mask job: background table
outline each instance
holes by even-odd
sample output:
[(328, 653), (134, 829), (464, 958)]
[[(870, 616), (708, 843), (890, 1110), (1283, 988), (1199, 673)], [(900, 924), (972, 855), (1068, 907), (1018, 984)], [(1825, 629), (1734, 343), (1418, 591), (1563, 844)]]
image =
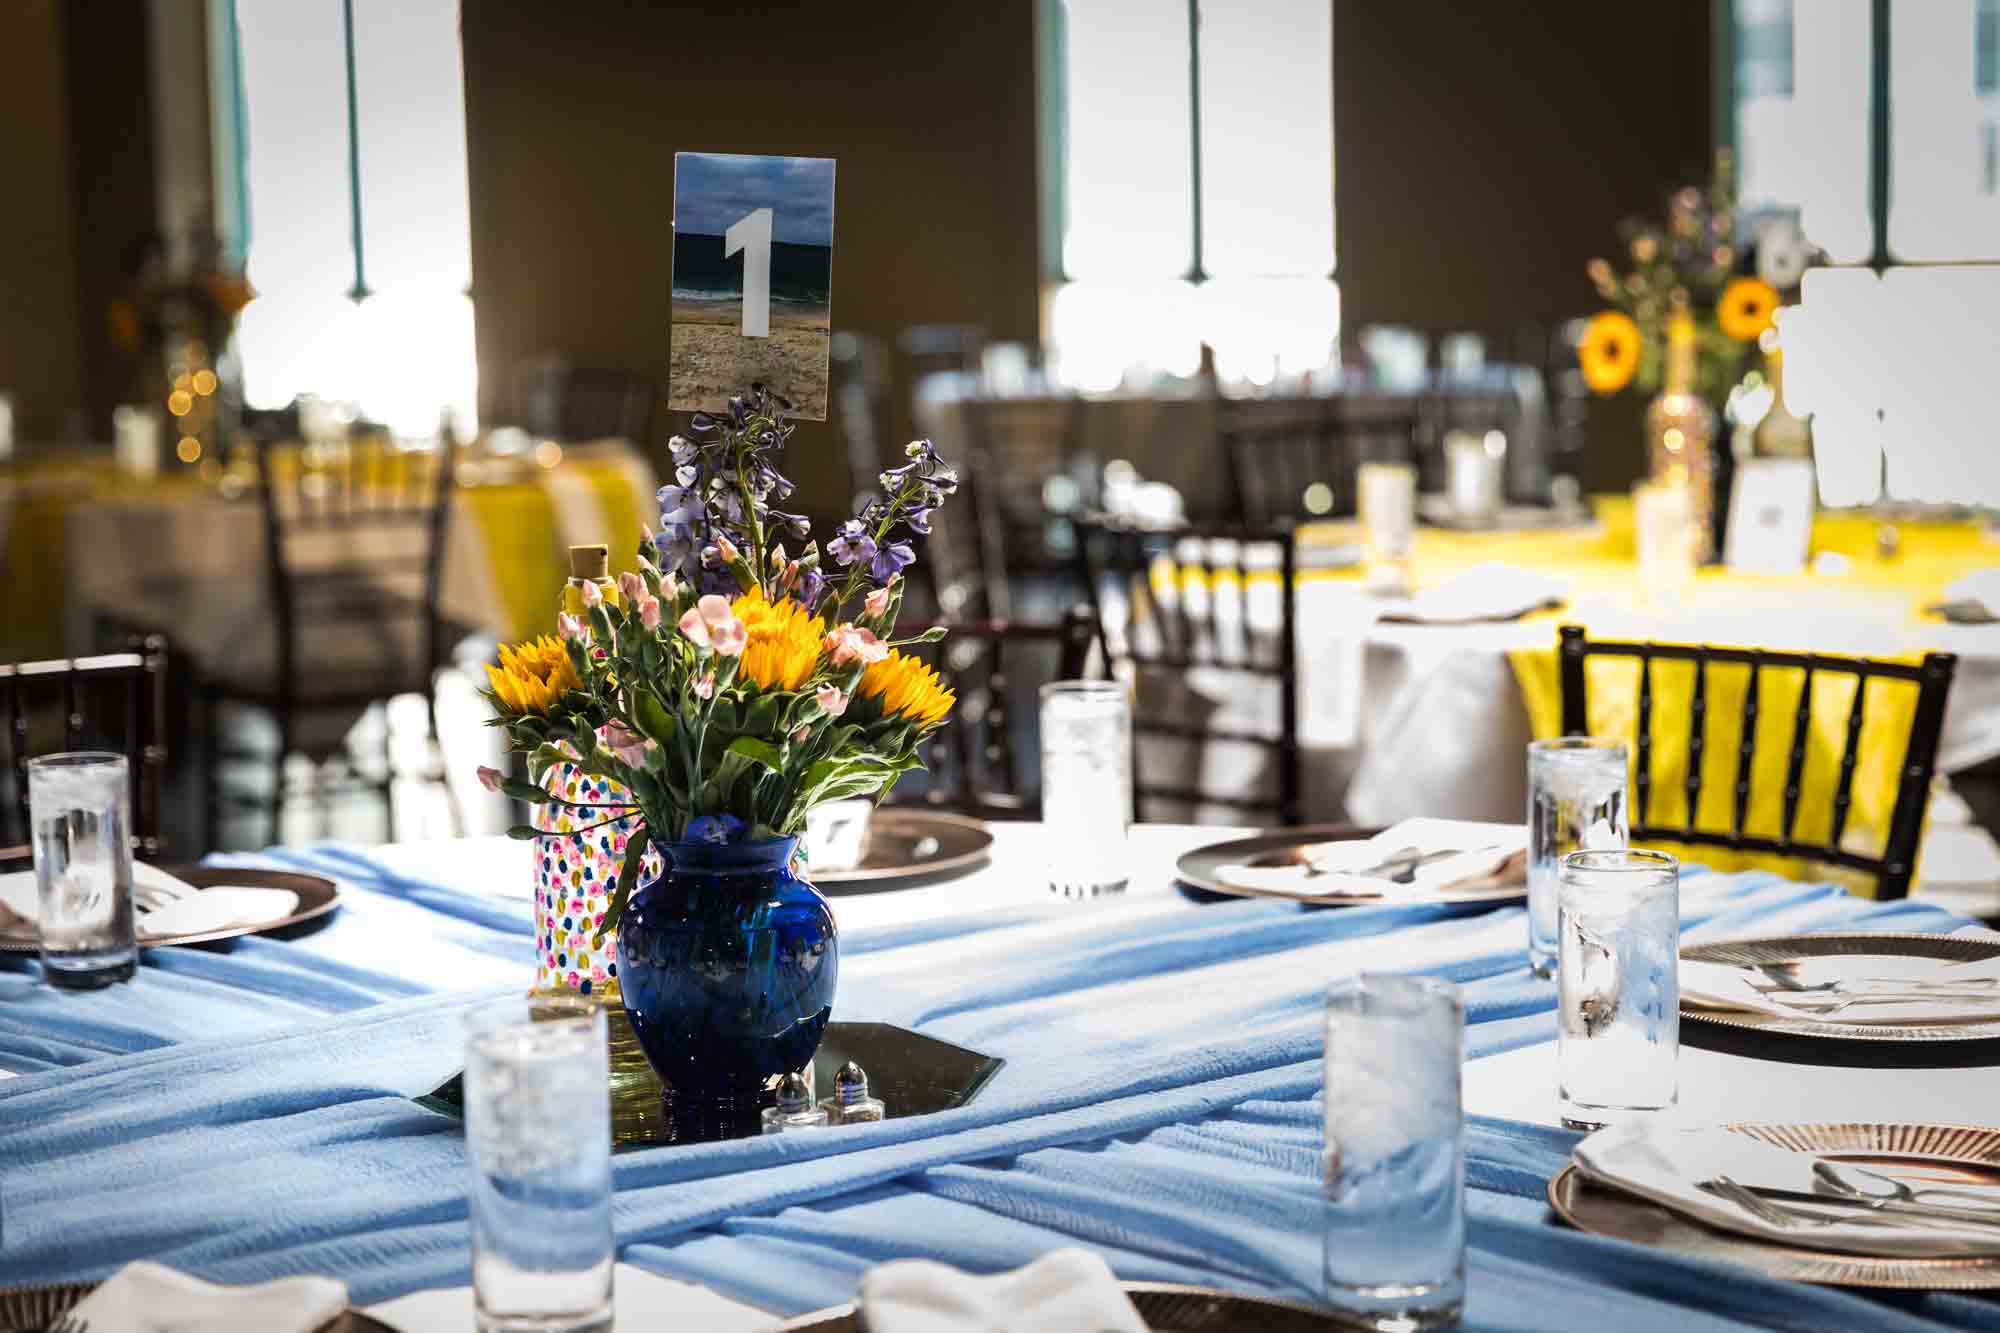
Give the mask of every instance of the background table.
[[(844, 934), (839, 1016), (897, 1022), (1005, 1057), (1009, 1062), (975, 1104), (952, 1112), (830, 1132), (624, 1154), (615, 1159), (620, 1259), (771, 1312), (792, 1313), (846, 1300), (866, 1267), (888, 1257), (926, 1254), (978, 1270), (1015, 1266), (1060, 1243), (1092, 1245), (1126, 1278), (1201, 1282), (1298, 1297), (1319, 1285), (1320, 998), (1328, 982), (1363, 968), (1434, 972), (1465, 985), (1474, 1062), (1550, 1041), (1554, 988), (1526, 973), (1522, 909), (1366, 908), (1319, 912), (1268, 900), (1198, 904), (1171, 886), (1172, 857), (1226, 830), (1144, 827), (1135, 836), (1133, 890), (1097, 905), (1069, 906), (1046, 893), (1037, 827), (999, 825), (993, 866), (967, 878), (918, 890), (835, 899)], [(531, 969), (527, 848), (496, 839), (361, 851), (331, 846), (275, 853), (271, 861), (340, 875), (347, 903), (324, 928), (291, 941), (252, 938), (218, 950), (151, 950), (135, 983), (84, 996), (53, 993), (17, 958), (0, 973), (0, 1063), (25, 1075), (0, 1081), (1, 1282), (95, 1277), (143, 1254), (229, 1281), (317, 1269), (343, 1276), (361, 1302), (467, 1281), (463, 1145), (457, 1125), (409, 1102), (459, 1065), (459, 1012), (482, 996), (526, 987)], [(1773, 1323), (1828, 1328), (2000, 1327), (2000, 1306), (1963, 1296), (1884, 1299), (1769, 1283), (1736, 1270), (1661, 1256), (1549, 1226), (1540, 1192), (1575, 1136), (1529, 1123), (1476, 1115), (1470, 1123), (1471, 1330), (1597, 1326), (1682, 1333)], [(1684, 916), (1706, 936), (1831, 928), (1948, 929), (1964, 923), (1920, 903), (1868, 904), (1821, 885), (1690, 872)], [(1986, 1104), (1944, 1104), (1935, 1118), (1983, 1117)]]
[[(10, 614), (0, 626), (0, 658), (30, 658), (90, 650), (96, 617), (170, 632), (175, 651), (202, 662), (272, 652), (263, 514), (254, 493), (230, 498), (183, 470), (143, 482), (120, 473), (101, 457), (76, 457), (22, 465), (0, 489), (0, 552), (4, 552)], [(548, 631), (568, 545), (604, 542), (612, 546), (615, 568), (631, 568), (640, 522), (652, 522), (654, 473), (639, 453), (620, 443), (574, 448), (554, 468), (489, 462), (463, 463), (448, 525), (440, 601), (448, 620), (511, 640)], [(344, 560), (366, 559), (369, 551), (352, 549), (352, 536)], [(393, 545), (397, 534), (373, 534)]]

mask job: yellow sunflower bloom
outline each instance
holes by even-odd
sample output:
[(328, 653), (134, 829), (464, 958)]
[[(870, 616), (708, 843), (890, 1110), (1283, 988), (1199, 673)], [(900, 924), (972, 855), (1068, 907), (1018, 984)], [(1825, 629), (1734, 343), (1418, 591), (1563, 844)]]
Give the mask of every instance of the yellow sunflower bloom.
[(811, 676), (818, 661), (826, 626), (823, 619), (809, 615), (800, 603), (787, 597), (772, 605), (756, 589), (734, 600), (730, 610), (747, 628), (747, 639), (738, 668), (738, 680), (765, 690), (799, 690)]
[(503, 711), (508, 714), (548, 714), (562, 695), (582, 687), (565, 646), (553, 636), (545, 635), (515, 646), (501, 645), (499, 666), (487, 665), (486, 669), (490, 683)]
[(1779, 295), (1771, 285), (1757, 278), (1739, 277), (1731, 281), (1724, 290), (1717, 309), (1718, 324), (1726, 335), (1739, 341), (1752, 341), (1773, 324), (1774, 315), (1780, 303)]
[(878, 700), (885, 714), (899, 715), (924, 728), (935, 727), (944, 721), (955, 703), (955, 693), (944, 687), (935, 671), (916, 658), (907, 656), (899, 650), (892, 650), (885, 658), (867, 667), (854, 690), (858, 697)]
[(1637, 325), (1630, 317), (1619, 311), (1603, 311), (1591, 319), (1578, 346), (1578, 359), (1586, 382), (1593, 392), (1602, 395), (1614, 394), (1631, 381), (1638, 367), (1641, 347), (1641, 335)]

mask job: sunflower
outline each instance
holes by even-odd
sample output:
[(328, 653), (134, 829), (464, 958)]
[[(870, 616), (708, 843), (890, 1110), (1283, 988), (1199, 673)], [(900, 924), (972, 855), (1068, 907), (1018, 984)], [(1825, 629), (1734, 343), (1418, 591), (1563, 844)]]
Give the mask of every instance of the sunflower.
[(486, 669), (497, 703), (505, 714), (548, 714), (557, 700), (570, 691), (580, 689), (581, 685), (564, 644), (553, 636), (545, 635), (512, 647), (501, 645), (499, 666), (487, 665)]
[(1637, 325), (1630, 317), (1620, 311), (1603, 311), (1591, 319), (1578, 346), (1578, 359), (1586, 382), (1596, 394), (1607, 395), (1617, 392), (1630, 382), (1637, 370), (1641, 347), (1641, 335)]
[(738, 679), (763, 689), (799, 690), (811, 676), (819, 658), (826, 627), (822, 619), (810, 615), (799, 602), (786, 597), (774, 605), (767, 602), (760, 589), (754, 589), (732, 602), (731, 612), (743, 622), (749, 634), (738, 667)]
[(1739, 341), (1752, 341), (1771, 325), (1780, 301), (1778, 293), (1771, 285), (1757, 278), (1737, 277), (1724, 288), (1717, 310), (1718, 323), (1726, 335)]
[(877, 700), (885, 715), (900, 715), (926, 729), (941, 724), (955, 703), (955, 693), (943, 686), (936, 672), (918, 659), (893, 649), (887, 657), (867, 667), (854, 690), (858, 697)]

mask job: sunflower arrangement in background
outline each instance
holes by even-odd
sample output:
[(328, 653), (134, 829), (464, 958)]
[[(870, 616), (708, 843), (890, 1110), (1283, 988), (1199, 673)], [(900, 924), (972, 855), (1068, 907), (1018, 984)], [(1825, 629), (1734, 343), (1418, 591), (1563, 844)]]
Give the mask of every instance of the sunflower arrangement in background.
[(1777, 309), (1795, 299), (1799, 282), (1808, 266), (1824, 260), (1789, 217), (1771, 217), (1749, 226), (1736, 207), (1733, 165), (1727, 149), (1718, 152), (1711, 182), (1679, 188), (1669, 198), (1664, 218), (1629, 218), (1618, 227), (1627, 266), (1622, 270), (1606, 257), (1593, 258), (1585, 269), (1599, 296), (1610, 306), (1590, 320), (1578, 344), (1579, 366), (1592, 392), (1607, 396), (1634, 384), (1647, 395), (1658, 391), (1663, 378), (1668, 317), (1678, 301), (1684, 299), (1695, 316), (1699, 394), (1719, 404), (1755, 361), (1760, 336), (1772, 327)]

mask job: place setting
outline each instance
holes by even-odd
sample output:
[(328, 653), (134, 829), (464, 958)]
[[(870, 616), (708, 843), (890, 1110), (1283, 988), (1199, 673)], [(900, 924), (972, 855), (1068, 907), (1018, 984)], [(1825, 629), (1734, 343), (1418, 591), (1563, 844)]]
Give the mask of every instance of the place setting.
[(1176, 869), (1182, 884), (1216, 895), (1283, 898), (1317, 906), (1466, 903), (1487, 905), (1523, 900), (1527, 893), (1528, 834), (1524, 826), (1413, 818), (1363, 838), (1347, 827), (1303, 828), (1214, 843), (1182, 855)]

